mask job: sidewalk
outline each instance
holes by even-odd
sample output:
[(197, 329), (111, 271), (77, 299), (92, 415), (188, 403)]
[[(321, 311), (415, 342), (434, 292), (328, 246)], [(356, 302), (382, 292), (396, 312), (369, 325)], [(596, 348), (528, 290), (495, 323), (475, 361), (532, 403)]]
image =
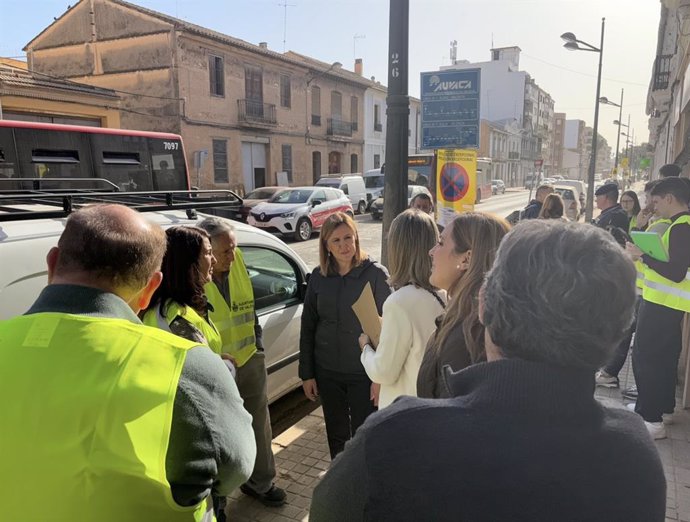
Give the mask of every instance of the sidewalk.
[[(287, 504), (280, 508), (267, 508), (255, 500), (236, 491), (230, 498), (228, 505), (229, 520), (236, 522), (279, 522), (308, 521), (308, 511), (313, 490), (319, 479), (330, 464), (322, 412), (319, 408), (274, 439), (273, 445), (278, 473), (276, 484), (287, 491), (288, 499)], [(667, 484), (667, 500), (666, 521), (690, 522), (690, 410), (679, 410), (678, 406), (674, 415), (674, 424), (667, 426), (668, 439), (655, 442), (665, 470)], [(624, 408), (627, 401), (622, 398), (621, 392), (635, 383), (629, 357), (620, 374), (620, 389), (598, 387), (595, 396), (608, 407)], [(676, 403), (680, 406), (680, 397)]]

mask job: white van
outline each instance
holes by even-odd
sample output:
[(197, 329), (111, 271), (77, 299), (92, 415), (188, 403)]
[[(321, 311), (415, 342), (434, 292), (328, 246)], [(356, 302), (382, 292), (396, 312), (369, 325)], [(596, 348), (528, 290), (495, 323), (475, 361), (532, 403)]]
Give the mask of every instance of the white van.
[[(257, 317), (262, 327), (268, 377), (268, 397), (270, 403), (301, 385), (297, 372), (302, 308), (309, 269), (302, 259), (279, 239), (268, 233), (245, 224), (233, 221), (238, 244), (242, 250), (254, 293)], [(11, 196), (0, 192), (0, 262), (0, 321), (25, 313), (47, 283), (46, 254), (55, 245), (64, 228), (65, 220), (62, 199), (69, 196), (75, 208), (89, 201), (90, 193), (42, 194), (40, 205), (30, 200), (10, 200)], [(191, 206), (204, 207), (202, 190), (197, 198), (187, 200), (195, 203), (167, 205), (160, 195), (145, 192), (112, 194), (102, 199), (110, 202), (127, 204), (127, 197), (133, 205), (142, 194), (151, 202), (141, 211), (152, 210), (158, 197), (158, 211), (145, 212), (147, 218), (165, 228), (175, 225), (194, 225), (207, 216), (190, 209)], [(176, 202), (184, 198), (176, 194)]]
[(365, 213), (367, 209), (367, 198), (364, 179), (361, 174), (330, 174), (319, 179), (315, 185), (335, 188), (341, 190), (349, 199), (355, 212), (359, 214)]
[(383, 168), (376, 169), (371, 169), (363, 174), (366, 191), (367, 203), (367, 210), (369, 210), (373, 202), (377, 199), (382, 196), (384, 185), (384, 175)]

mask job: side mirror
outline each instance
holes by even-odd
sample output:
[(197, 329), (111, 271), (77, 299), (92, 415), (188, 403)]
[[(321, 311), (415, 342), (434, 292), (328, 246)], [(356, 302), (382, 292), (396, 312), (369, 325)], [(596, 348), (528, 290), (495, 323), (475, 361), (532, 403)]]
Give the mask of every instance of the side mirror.
[(323, 201), (318, 199), (314, 199), (316, 200), (312, 200), (312, 207), (315, 207), (323, 203)]

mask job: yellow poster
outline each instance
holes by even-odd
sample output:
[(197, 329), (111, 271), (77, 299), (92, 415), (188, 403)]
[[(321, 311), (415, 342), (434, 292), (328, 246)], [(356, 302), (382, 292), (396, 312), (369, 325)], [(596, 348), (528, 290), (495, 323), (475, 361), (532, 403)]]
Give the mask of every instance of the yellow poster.
[(437, 154), (436, 191), (438, 212), (437, 217), (438, 223), (445, 227), (457, 214), (474, 210), (477, 188), (476, 172), (477, 168), (477, 151), (470, 149), (438, 149)]

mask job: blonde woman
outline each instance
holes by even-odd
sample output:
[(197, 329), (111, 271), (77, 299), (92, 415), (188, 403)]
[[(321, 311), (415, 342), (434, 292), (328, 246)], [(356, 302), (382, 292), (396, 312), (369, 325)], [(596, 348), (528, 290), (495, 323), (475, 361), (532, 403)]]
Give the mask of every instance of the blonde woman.
[(564, 215), (565, 204), (561, 196), (555, 192), (545, 197), (538, 218), (541, 219), (558, 219), (566, 222), (570, 221)]
[(382, 313), (383, 303), (390, 294), (390, 288), (387, 283), (388, 273), (384, 267), (371, 259), (361, 250), (356, 225), (353, 219), (345, 213), (336, 213), (327, 218), (321, 229), (319, 240), (320, 265), (311, 274), (306, 293), (302, 315), (300, 343), (299, 375), (302, 380), (305, 395), (311, 400), (321, 399), (331, 459), (337, 455), (370, 413), (376, 411), (372, 399), (372, 383), (359, 360), (358, 337), (361, 332), (361, 326), (351, 307), (360, 296), (365, 286), (370, 283), (375, 298), (378, 314)]
[(455, 372), (486, 359), (484, 340), (484, 329), (478, 318), (478, 294), (485, 275), (492, 266), (500, 242), (510, 229), (510, 225), (505, 220), (492, 215), (478, 212), (471, 212), (458, 215), (444, 230), (437, 245), (428, 252), (432, 259), (431, 284), (448, 292), (448, 303), (445, 314), (436, 319), (437, 327), (427, 346), (417, 380), (417, 396), (431, 398), (447, 397), (443, 379), (443, 368), (448, 364)]
[(395, 290), (384, 304), (382, 330), (379, 344), (375, 349), (366, 333), (360, 336), (359, 341), (362, 351), (361, 362), (372, 381), (381, 385), (378, 405), (380, 410), (402, 395), (416, 396), (416, 381), (426, 344), (435, 328), (434, 319), (443, 312), (445, 304), (443, 299), (429, 281), (431, 270), (431, 260), (428, 253), (438, 240), (438, 231), (431, 216), (419, 210), (407, 210), (395, 218), (391, 225), (388, 238), (388, 263), (390, 271), (389, 285)]

